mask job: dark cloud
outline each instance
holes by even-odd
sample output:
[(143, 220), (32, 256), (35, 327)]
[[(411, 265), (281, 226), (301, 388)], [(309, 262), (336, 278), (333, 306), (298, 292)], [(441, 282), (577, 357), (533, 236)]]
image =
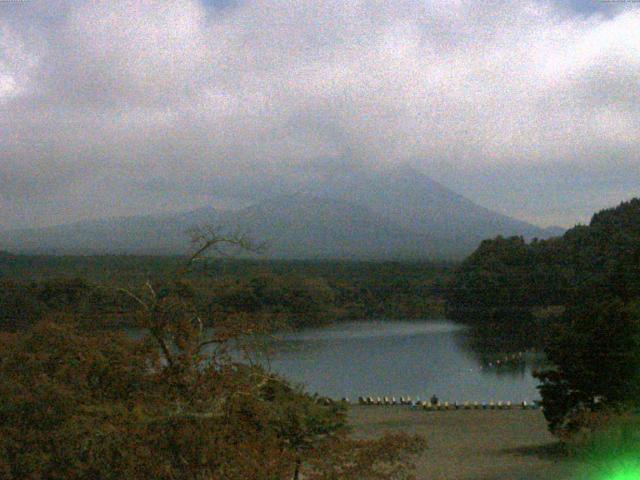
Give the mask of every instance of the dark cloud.
[(194, 207), (209, 203), (232, 205), (287, 188), (327, 163), (374, 166), (408, 161), (483, 204), (542, 224), (575, 222), (592, 210), (638, 193), (623, 171), (640, 171), (640, 98), (636, 93), (640, 69), (640, 9), (632, 3), (612, 5), (537, 1), (516, 2), (428, 2), (413, 0), (344, 2), (340, 0), (175, 2), (131, 1), (114, 2), (6, 2), (0, 6), (0, 228), (67, 221), (90, 217)]

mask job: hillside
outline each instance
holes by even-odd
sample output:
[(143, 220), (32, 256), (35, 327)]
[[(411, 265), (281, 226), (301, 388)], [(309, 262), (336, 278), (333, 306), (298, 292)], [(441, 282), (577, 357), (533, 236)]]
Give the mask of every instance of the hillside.
[(220, 211), (210, 208), (172, 214), (115, 218), (42, 228), (0, 232), (0, 249), (23, 253), (84, 254), (122, 253), (141, 254), (173, 254), (185, 252), (189, 247), (188, 229), (196, 225), (207, 224), (222, 225), (231, 230), (239, 229), (268, 244), (267, 256), (278, 258), (357, 258), (361, 259), (418, 258), (455, 259), (470, 253), (482, 239), (498, 235), (546, 238), (560, 232), (546, 230), (492, 211), (474, 203), (409, 167), (376, 171), (353, 170), (338, 172), (327, 171), (302, 180), (290, 187), (293, 193), (263, 199), (246, 208), (233, 211)]
[(544, 341), (542, 333), (552, 324), (560, 319), (565, 309), (571, 306), (602, 302), (613, 299), (622, 302), (633, 302), (640, 298), (640, 199), (636, 198), (594, 214), (589, 225), (579, 225), (567, 231), (563, 236), (544, 241), (526, 242), (522, 237), (498, 238), (485, 241), (457, 268), (447, 291), (447, 316), (454, 320), (483, 328), (487, 334), (495, 334), (500, 330), (512, 339), (520, 340), (526, 345)]
[(413, 168), (404, 164), (398, 167), (376, 170), (352, 169), (346, 172), (342, 167), (340, 171), (325, 171), (323, 176), (311, 178), (304, 187), (318, 196), (343, 200), (351, 203), (365, 205), (386, 218), (391, 219), (399, 225), (418, 234), (428, 235), (433, 239), (438, 239), (440, 244), (436, 250), (441, 250), (448, 245), (457, 253), (470, 253), (482, 240), (499, 235), (506, 236), (521, 235), (528, 239), (536, 237), (545, 238), (562, 234), (564, 230), (557, 227), (546, 229), (495, 212), (479, 205), (449, 189)]

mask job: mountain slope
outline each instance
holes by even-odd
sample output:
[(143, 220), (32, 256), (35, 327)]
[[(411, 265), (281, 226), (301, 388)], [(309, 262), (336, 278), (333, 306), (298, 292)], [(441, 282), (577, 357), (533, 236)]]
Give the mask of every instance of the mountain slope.
[(237, 212), (233, 212), (221, 217), (222, 223), (230, 226), (235, 225), (255, 238), (263, 239), (267, 244), (267, 253), (276, 257), (310, 258), (419, 258), (430, 257), (438, 253), (433, 248), (433, 239), (427, 235), (416, 233), (397, 224), (365, 207), (343, 201), (316, 197), (303, 194), (281, 196)]
[(300, 194), (278, 197), (238, 211), (220, 212), (208, 208), (174, 215), (125, 217), (36, 229), (0, 232), (0, 249), (25, 253), (83, 254), (125, 253), (142, 254), (174, 254), (187, 252), (190, 246), (188, 230), (196, 225), (209, 224), (222, 226), (224, 231), (243, 231), (252, 238), (266, 243), (266, 256), (281, 258), (420, 258), (437, 256), (439, 252), (433, 249), (433, 239), (404, 228), (362, 206)]
[(144, 216), (122, 217), (33, 229), (28, 229), (0, 232), (0, 249), (22, 253), (53, 254), (118, 254), (122, 253), (139, 254), (171, 254), (185, 252), (189, 247), (188, 228), (203, 223), (218, 223), (219, 212), (212, 208), (205, 208), (183, 213), (154, 216)]
[(543, 229), (484, 208), (459, 195), (413, 169), (403, 167), (394, 169), (371, 171), (354, 169), (335, 171), (327, 169), (290, 186), (296, 193), (270, 198), (238, 211), (219, 211), (209, 208), (174, 214), (107, 219), (38, 229), (0, 232), (0, 249), (25, 253), (86, 254), (106, 253), (165, 254), (185, 253), (189, 247), (189, 238), (186, 232), (193, 226), (204, 224), (222, 225), (231, 230), (239, 229), (268, 244), (267, 256), (285, 258), (459, 258), (473, 251), (481, 240), (499, 235), (547, 238), (557, 231)]
[(438, 238), (443, 242), (453, 242), (462, 249), (470, 251), (482, 240), (499, 234), (505, 236), (521, 235), (528, 239), (535, 237), (544, 238), (563, 233), (556, 230), (547, 230), (501, 214), (480, 206), (447, 188), (411, 167), (404, 166), (377, 171), (356, 170), (338, 176), (335, 172), (329, 172), (319, 179), (313, 179), (306, 185), (306, 189), (314, 194), (366, 205), (372, 210), (392, 219), (402, 226), (411, 230)]

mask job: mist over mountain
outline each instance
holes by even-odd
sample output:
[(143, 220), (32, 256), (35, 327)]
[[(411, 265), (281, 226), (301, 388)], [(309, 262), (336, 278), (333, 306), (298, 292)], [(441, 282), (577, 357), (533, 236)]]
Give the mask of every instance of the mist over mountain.
[(265, 198), (248, 207), (230, 211), (203, 208), (192, 211), (170, 214), (112, 218), (51, 227), (0, 232), (0, 249), (22, 253), (83, 254), (129, 253), (134, 254), (184, 254), (189, 248), (188, 229), (203, 224), (219, 225), (230, 230), (239, 230), (267, 244), (266, 256), (280, 258), (307, 258), (410, 259), (424, 258), (441, 259), (459, 258), (471, 252), (481, 240), (499, 235), (545, 238), (561, 234), (563, 229), (546, 229), (500, 214), (478, 205), (410, 167), (405, 166), (391, 169), (377, 170), (326, 168), (297, 179), (296, 183), (278, 189), (290, 192)]
[[(527, 238), (551, 236), (562, 233), (563, 229), (553, 227), (549, 230), (500, 214), (480, 206), (449, 189), (408, 165), (402, 165), (398, 167), (378, 170), (351, 169), (348, 174), (325, 170), (324, 178), (313, 178), (306, 187), (317, 196), (339, 199), (354, 203), (363, 204), (405, 228), (418, 233), (427, 234), (445, 241), (452, 241), (460, 246), (474, 248), (479, 241), (500, 234), (505, 236), (522, 235)], [(340, 166), (343, 173), (345, 166)]]

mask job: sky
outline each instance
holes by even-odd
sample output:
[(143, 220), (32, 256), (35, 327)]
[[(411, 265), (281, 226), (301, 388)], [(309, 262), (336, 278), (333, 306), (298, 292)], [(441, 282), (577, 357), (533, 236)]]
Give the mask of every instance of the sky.
[(470, 199), (495, 210), (543, 226), (588, 223), (592, 212), (640, 195), (640, 1), (539, 1), (319, 0), (283, 1), (218, 0), (73, 2), (17, 0), (0, 0), (0, 229), (50, 225), (102, 217), (184, 210), (210, 204), (225, 209), (249, 204), (282, 179), (295, 184), (296, 175), (327, 159), (345, 164), (345, 176), (354, 167), (375, 169), (407, 163)]

